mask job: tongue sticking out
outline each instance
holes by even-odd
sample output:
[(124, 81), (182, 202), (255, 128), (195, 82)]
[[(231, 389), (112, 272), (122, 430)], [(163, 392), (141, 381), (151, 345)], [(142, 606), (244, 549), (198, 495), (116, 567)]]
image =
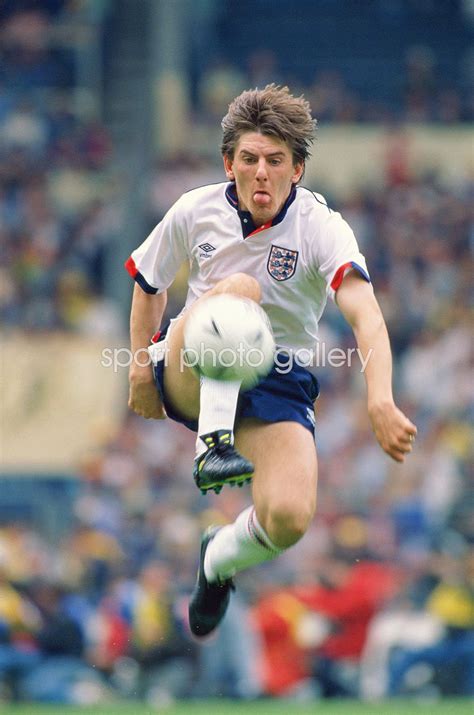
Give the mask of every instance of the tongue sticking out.
[(263, 206), (269, 204), (271, 200), (271, 198), (268, 194), (261, 192), (255, 192), (253, 196), (253, 199), (255, 203)]

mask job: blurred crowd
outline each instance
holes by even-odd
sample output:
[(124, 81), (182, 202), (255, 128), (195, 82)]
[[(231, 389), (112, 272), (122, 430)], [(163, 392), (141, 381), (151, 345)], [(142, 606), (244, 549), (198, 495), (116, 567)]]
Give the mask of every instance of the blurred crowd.
[(210, 40), (202, 15), (191, 42), (196, 45), (194, 58), (201, 71), (195, 73), (195, 103), (198, 115), (205, 121), (219, 120), (232, 98), (247, 87), (262, 86), (269, 82), (288, 84), (294, 91), (303, 90), (320, 122), (436, 122), (444, 125), (472, 121), (474, 105), (472, 34), (473, 17), (472, 4), (463, 2), (405, 0), (400, 2), (344, 0), (343, 4), (326, 0), (315, 5), (310, 1), (302, 0), (291, 14), (283, 2), (239, 0), (238, 6), (230, 0), (219, 4), (219, 19), (216, 25), (217, 47)]
[[(359, 696), (369, 701), (400, 694), (474, 695), (474, 526), (472, 457), (473, 431), (469, 295), (473, 186), (465, 177), (456, 184), (444, 185), (436, 175), (414, 176), (401, 153), (387, 154), (384, 184), (331, 202), (352, 225), (365, 255), (392, 337), (397, 398), (419, 430), (414, 453), (403, 467), (390, 462), (373, 440), (365, 410), (363, 384), (358, 366), (316, 369), (323, 389), (316, 412), (320, 478), (317, 516), (305, 539), (277, 560), (239, 576), (229, 612), (218, 634), (197, 648), (186, 624), (187, 600), (194, 581), (200, 532), (207, 524), (228, 522), (251, 501), (247, 487), (205, 497), (191, 483), (194, 435), (170, 421), (151, 423), (124, 412), (123, 424), (108, 442), (85, 456), (78, 468), (79, 487), (70, 530), (54, 543), (37, 528), (7, 521), (0, 526), (0, 698), (86, 703), (141, 697), (159, 706), (184, 697), (226, 696), (252, 700), (265, 695), (300, 698)], [(73, 82), (67, 58), (48, 49), (49, 15), (26, 24), (4, 23), (0, 35), (0, 239), (2, 247), (0, 309), (2, 321), (11, 328), (93, 331), (120, 324), (118, 310), (107, 307), (104, 274), (111, 232), (119, 230), (111, 139), (102, 123), (77, 111), (68, 90)], [(182, 191), (221, 176), (218, 168), (188, 154), (179, 161), (157, 163), (148, 181), (147, 219), (151, 226)], [(348, 114), (340, 82), (323, 76), (309, 93), (317, 117), (342, 120), (369, 119), (373, 110), (357, 102)], [(351, 347), (353, 337), (334, 306), (328, 306), (321, 336), (328, 346)], [(458, 99), (453, 95), (432, 114), (418, 114), (418, 119), (446, 119), (441, 110), (447, 105), (453, 122), (463, 118)], [(202, 84), (210, 104), (220, 85), (215, 76)], [(170, 305), (173, 312), (183, 298), (179, 291)], [(58, 79), (54, 88), (49, 87), (52, 69)]]
[[(72, 53), (55, 41), (53, 16), (45, 9), (62, 3), (23, 3), (27, 9), (21, 11), (21, 4), (6, 3), (0, 10), (0, 234), (1, 260), (0, 318), (5, 326), (39, 330), (50, 329), (82, 330), (95, 323), (91, 318), (104, 304), (104, 273), (105, 257), (121, 213), (116, 205), (118, 188), (116, 177), (111, 168), (112, 144), (108, 131), (95, 115), (86, 96), (79, 102), (75, 88), (75, 71)], [(111, 310), (108, 318), (116, 323), (118, 316)]]
[[(353, 85), (343, 71), (336, 69), (320, 70), (310, 81), (303, 81), (290, 71), (284, 71), (280, 68), (276, 52), (268, 49), (252, 51), (246, 58), (246, 66), (242, 67), (229, 60), (220, 58), (208, 67), (198, 83), (197, 91), (196, 120), (207, 123), (216, 123), (225, 114), (229, 102), (242, 91), (249, 87), (262, 86), (272, 82), (289, 85), (295, 93), (304, 93), (320, 123), (413, 123), (417, 124), (426, 122), (447, 125), (473, 121), (474, 101), (472, 87), (463, 88), (451, 83), (440, 82), (434, 54), (426, 46), (415, 46), (407, 50), (397, 99), (375, 91), (369, 97), (359, 88)], [(466, 73), (473, 71), (466, 68)]]
[(218, 496), (201, 496), (189, 477), (194, 448), (193, 435), (171, 421), (152, 423), (130, 415), (106, 448), (84, 456), (70, 530), (56, 543), (25, 523), (5, 523), (0, 530), (0, 679), (3, 697), (78, 703), (106, 702), (116, 698), (144, 699), (158, 706), (180, 698), (218, 696), (251, 699), (265, 695), (300, 699), (358, 696), (371, 701), (394, 695), (472, 695), (474, 603), (473, 511), (469, 453), (472, 437), (464, 408), (443, 413), (412, 399), (403, 387), (400, 392), (420, 428), (415, 452), (405, 466), (392, 465), (375, 444), (364, 413), (363, 399), (352, 391), (348, 374), (321, 397), (317, 436), (320, 462), (319, 511), (305, 539), (274, 562), (239, 575), (229, 612), (217, 634), (198, 647), (191, 637), (186, 622), (187, 600), (194, 581), (200, 532), (206, 525), (231, 521), (250, 501), (249, 490), (225, 490)]

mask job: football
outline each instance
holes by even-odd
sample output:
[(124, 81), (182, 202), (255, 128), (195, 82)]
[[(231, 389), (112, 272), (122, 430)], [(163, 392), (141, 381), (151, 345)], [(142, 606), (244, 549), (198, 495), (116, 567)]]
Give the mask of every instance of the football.
[(269, 373), (273, 366), (275, 344), (270, 322), (264, 310), (252, 300), (228, 294), (223, 294), (210, 297), (194, 307), (185, 327), (184, 334), (184, 363), (200, 375), (220, 380), (242, 380), (241, 390), (247, 390), (254, 386)]

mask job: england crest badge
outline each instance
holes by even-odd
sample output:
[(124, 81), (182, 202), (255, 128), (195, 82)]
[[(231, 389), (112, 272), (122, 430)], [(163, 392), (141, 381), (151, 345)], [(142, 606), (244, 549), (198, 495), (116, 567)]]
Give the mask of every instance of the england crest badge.
[(267, 269), (271, 276), (278, 281), (286, 281), (294, 275), (298, 258), (298, 251), (292, 250), (274, 245), (272, 244), (267, 264)]

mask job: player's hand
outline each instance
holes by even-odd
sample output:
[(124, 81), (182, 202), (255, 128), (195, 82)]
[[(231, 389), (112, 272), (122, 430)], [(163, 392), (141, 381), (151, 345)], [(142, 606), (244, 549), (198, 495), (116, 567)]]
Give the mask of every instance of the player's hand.
[(369, 415), (374, 433), (379, 444), (386, 453), (397, 462), (404, 462), (406, 455), (412, 451), (414, 442), (417, 432), (417, 428), (398, 408), (393, 401), (369, 406)]
[(160, 398), (158, 391), (154, 382), (147, 380), (130, 378), (130, 386), (128, 406), (137, 414), (146, 418), (161, 419), (165, 419), (167, 415)]

